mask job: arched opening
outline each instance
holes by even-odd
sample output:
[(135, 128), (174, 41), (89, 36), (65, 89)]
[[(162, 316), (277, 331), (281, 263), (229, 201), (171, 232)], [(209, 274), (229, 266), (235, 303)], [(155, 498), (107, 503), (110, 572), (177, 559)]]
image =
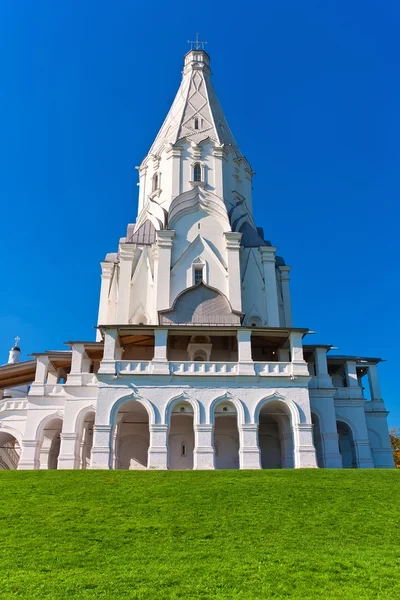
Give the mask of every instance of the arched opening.
[(233, 403), (227, 401), (223, 401), (216, 406), (214, 413), (215, 422), (214, 431), (215, 469), (239, 469), (239, 437), (236, 408)]
[(193, 409), (190, 403), (184, 401), (176, 404), (173, 408), (170, 421), (168, 439), (168, 468), (171, 470), (189, 470), (193, 469), (194, 433), (193, 424), (194, 420)]
[(357, 460), (353, 436), (351, 428), (344, 422), (340, 421), (337, 421), (337, 431), (338, 435), (339, 451), (342, 457), (343, 468), (357, 468)]
[(259, 428), (258, 433), (261, 456), (261, 465), (263, 469), (294, 468), (294, 444), (290, 412), (283, 402), (277, 401), (272, 401), (267, 403), (260, 409), (259, 420)]
[(320, 469), (324, 467), (323, 450), (323, 445), (321, 431), (320, 419), (316, 414), (312, 412), (311, 414), (311, 418), (313, 426), (313, 441), (316, 453), (317, 465)]
[(95, 416), (95, 412), (90, 412), (85, 415), (85, 418), (83, 423), (81, 436), (80, 441), (80, 462), (79, 466), (81, 469), (85, 469), (89, 468), (91, 459), (91, 452), (93, 444), (93, 436)]
[(131, 400), (121, 405), (116, 416), (114, 436), (114, 446), (115, 450), (114, 465), (114, 469), (131, 470), (137, 470), (146, 469), (148, 464), (149, 434), (149, 419), (147, 411), (141, 403), (137, 401)]
[(16, 438), (12, 435), (4, 431), (0, 433), (0, 470), (13, 470), (17, 469), (20, 457), (21, 450), (18, 442)]
[(195, 163), (193, 169), (193, 180), (196, 182), (200, 182), (201, 180), (201, 167), (200, 163)]
[(61, 434), (63, 422), (62, 418), (54, 417), (47, 422), (43, 431), (43, 435), (40, 453), (40, 469), (58, 469), (58, 459), (60, 450)]

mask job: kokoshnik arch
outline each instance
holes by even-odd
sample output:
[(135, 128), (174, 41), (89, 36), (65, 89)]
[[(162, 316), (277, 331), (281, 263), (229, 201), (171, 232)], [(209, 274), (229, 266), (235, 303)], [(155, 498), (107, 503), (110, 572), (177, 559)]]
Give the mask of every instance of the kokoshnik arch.
[(377, 358), (329, 355), (330, 345), (303, 345), (308, 329), (293, 327), (289, 283), (290, 268), (254, 221), (252, 211), (252, 168), (235, 141), (211, 83), (210, 58), (204, 50), (194, 48), (185, 55), (182, 82), (170, 110), (147, 156), (139, 167), (138, 217), (120, 240), (117, 252), (107, 254), (102, 266), (97, 341), (68, 341), (71, 350), (35, 353), (32, 360), (20, 363), (18, 342), (10, 352), (9, 363), (0, 368), (0, 468), (39, 469), (214, 469), (393, 467), (385, 408), (378, 385)]

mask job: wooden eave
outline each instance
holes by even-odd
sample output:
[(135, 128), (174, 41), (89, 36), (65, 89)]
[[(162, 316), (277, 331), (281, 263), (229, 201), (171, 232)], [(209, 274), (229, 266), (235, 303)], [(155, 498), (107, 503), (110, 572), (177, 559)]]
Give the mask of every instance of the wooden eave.
[(36, 360), (31, 360), (9, 365), (9, 364), (0, 367), (0, 389), (15, 387), (20, 385), (32, 383), (34, 381), (36, 369)]

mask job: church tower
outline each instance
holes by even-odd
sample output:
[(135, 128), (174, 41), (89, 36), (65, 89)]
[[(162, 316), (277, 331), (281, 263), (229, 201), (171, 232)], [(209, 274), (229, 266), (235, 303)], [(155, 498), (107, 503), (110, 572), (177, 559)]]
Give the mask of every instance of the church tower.
[(203, 49), (193, 49), (186, 54), (181, 84), (168, 114), (147, 155), (138, 169), (139, 175), (138, 213), (136, 223), (128, 225), (126, 237), (121, 239), (117, 253), (108, 254), (102, 265), (102, 281), (98, 325), (124, 324), (170, 325), (174, 324), (267, 326), (272, 327), (288, 327), (292, 326), (288, 268), (276, 252), (277, 248), (264, 239), (262, 229), (256, 227), (252, 212), (252, 179), (254, 174), (248, 161), (242, 154), (226, 120), (211, 81), (210, 57)]

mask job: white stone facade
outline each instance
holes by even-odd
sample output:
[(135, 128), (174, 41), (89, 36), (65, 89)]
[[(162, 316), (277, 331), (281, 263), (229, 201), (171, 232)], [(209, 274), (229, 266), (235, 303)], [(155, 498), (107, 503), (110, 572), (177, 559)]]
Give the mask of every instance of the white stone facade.
[[(307, 329), (293, 328), (288, 267), (254, 222), (252, 214), (252, 170), (234, 139), (211, 84), (209, 56), (202, 50), (193, 50), (186, 54), (182, 82), (166, 120), (139, 169), (139, 208), (136, 223), (128, 225), (126, 236), (120, 240), (118, 251), (107, 255), (102, 265), (97, 341), (69, 342), (70, 351), (33, 354), (35, 360), (21, 363), (16, 360), (0, 368), (0, 386), (4, 390), (0, 405), (0, 468), (41, 469), (216, 469), (393, 467), (384, 403), (380, 394), (376, 366), (380, 359), (329, 355), (330, 346), (302, 345)], [(363, 383), (368, 379), (371, 399), (364, 394)]]

